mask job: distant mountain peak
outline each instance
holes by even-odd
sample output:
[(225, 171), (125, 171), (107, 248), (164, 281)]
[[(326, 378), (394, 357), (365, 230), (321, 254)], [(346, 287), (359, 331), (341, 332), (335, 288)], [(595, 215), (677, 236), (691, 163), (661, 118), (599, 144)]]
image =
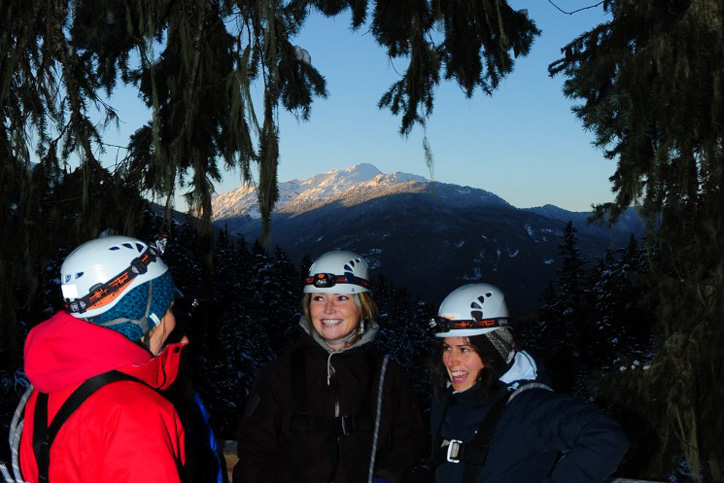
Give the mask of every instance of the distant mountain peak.
[[(279, 184), (279, 197), (274, 212), (298, 213), (344, 197), (351, 193), (353, 199), (360, 199), (366, 196), (375, 197), (375, 193), (382, 193), (408, 183), (430, 183), (427, 179), (421, 176), (399, 172), (385, 174), (372, 164), (366, 163), (358, 163), (344, 169), (338, 169), (315, 175), (305, 180), (293, 180)], [(257, 197), (256, 184), (246, 184), (236, 189), (219, 195), (212, 200), (213, 218), (217, 220), (242, 216), (248, 216), (255, 220), (261, 217)]]

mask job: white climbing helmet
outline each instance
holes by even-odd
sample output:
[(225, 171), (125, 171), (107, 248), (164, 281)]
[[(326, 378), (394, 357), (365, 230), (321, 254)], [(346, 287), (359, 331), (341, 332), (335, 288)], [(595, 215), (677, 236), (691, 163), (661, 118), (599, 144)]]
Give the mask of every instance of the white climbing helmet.
[(436, 337), (465, 337), (485, 334), (503, 327), (508, 327), (508, 310), (504, 300), (504, 294), (496, 286), (480, 283), (464, 285), (451, 292), (443, 301), (438, 311), (438, 316), (431, 321), (431, 325), (436, 329)]
[(364, 258), (352, 251), (331, 251), (322, 255), (310, 266), (309, 273), (305, 280), (304, 293), (334, 293), (355, 294), (370, 291), (371, 285), (368, 278), (368, 266)]
[(79, 246), (67, 256), (61, 267), (61, 288), (66, 307), (71, 315), (80, 319), (87, 319), (95, 317), (113, 308), (123, 296), (139, 285), (157, 278), (168, 271), (168, 266), (160, 259), (158, 247), (128, 236), (111, 236), (91, 240)]

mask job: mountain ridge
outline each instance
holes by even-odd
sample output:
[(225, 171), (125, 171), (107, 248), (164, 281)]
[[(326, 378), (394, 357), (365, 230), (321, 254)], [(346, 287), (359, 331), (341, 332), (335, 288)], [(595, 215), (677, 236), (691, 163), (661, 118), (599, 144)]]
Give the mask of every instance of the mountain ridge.
[[(584, 221), (590, 214), (569, 212), (550, 205), (538, 208), (519, 209), (496, 195), (481, 189), (442, 183), (403, 173), (383, 174), (372, 165), (362, 164), (286, 184), (280, 192), (280, 201), (272, 216), (271, 243), (283, 249), (293, 262), (299, 262), (305, 255), (314, 258), (329, 250), (350, 249), (364, 255), (373, 270), (427, 301), (437, 304), (447, 292), (464, 283), (483, 281), (498, 285), (505, 291), (513, 307), (524, 312), (537, 309), (540, 295), (556, 272), (567, 214), (578, 230), (581, 252), (586, 257), (602, 256), (607, 248), (617, 248), (628, 242), (630, 233), (589, 225)], [(247, 203), (232, 209), (226, 204), (233, 198), (220, 196), (214, 200), (226, 209), (213, 213), (216, 227), (252, 241), (261, 235), (261, 220), (255, 216), (248, 189), (233, 195)]]
[[(301, 181), (296, 179), (287, 182), (279, 183), (279, 198), (274, 211), (278, 213), (299, 213), (339, 199), (346, 199), (350, 202), (359, 202), (369, 197), (383, 196), (407, 189), (421, 191), (428, 183), (435, 183), (421, 176), (407, 173), (397, 172), (385, 174), (369, 163), (359, 163), (345, 169), (328, 171)], [(215, 196), (212, 203), (214, 221), (233, 217), (247, 215), (253, 219), (261, 218), (254, 185), (248, 184), (235, 189)], [(462, 190), (476, 190), (489, 196), (491, 200), (507, 204), (502, 198), (486, 191), (468, 187), (458, 187)]]

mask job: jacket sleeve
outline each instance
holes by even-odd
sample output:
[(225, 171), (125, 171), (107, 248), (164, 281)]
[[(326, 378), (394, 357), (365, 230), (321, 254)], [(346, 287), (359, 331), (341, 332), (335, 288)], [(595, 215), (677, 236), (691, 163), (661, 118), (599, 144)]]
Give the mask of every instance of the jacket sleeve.
[(233, 470), (233, 483), (258, 482), (267, 481), (269, 477), (269, 468), (273, 468), (274, 464), (279, 461), (283, 439), (282, 431), (284, 412), (282, 404), (283, 398), (278, 392), (278, 380), (280, 368), (275, 364), (271, 364), (264, 367), (260, 372), (249, 396), (240, 423), (237, 435), (237, 453), (239, 459)]
[(391, 362), (386, 379), (382, 410), (384, 419), (387, 411), (389, 418), (389, 449), (383, 454), (378, 455), (376, 474), (386, 477), (392, 481), (402, 481), (406, 472), (421, 461), (427, 437), (422, 421), (417, 401), (412, 391), (404, 370), (399, 366)]
[(531, 444), (538, 445), (543, 449), (555, 449), (565, 454), (550, 476), (550, 482), (602, 482), (614, 472), (628, 449), (629, 444), (627, 436), (618, 424), (593, 405), (583, 403), (571, 397), (540, 389), (531, 389), (529, 395), (519, 395), (526, 399), (524, 428), (534, 428), (528, 432)]

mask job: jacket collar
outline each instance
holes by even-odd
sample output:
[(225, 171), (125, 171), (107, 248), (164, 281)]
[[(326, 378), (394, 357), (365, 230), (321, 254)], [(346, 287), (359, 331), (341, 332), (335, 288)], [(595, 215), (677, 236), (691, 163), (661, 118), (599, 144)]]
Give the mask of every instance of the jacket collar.
[(154, 387), (163, 388), (168, 386), (177, 375), (180, 352), (179, 344), (170, 345), (157, 358), (140, 345), (133, 342), (120, 333), (73, 317), (65, 312), (59, 312), (50, 319), (40, 324), (31, 330), (25, 342), (25, 358), (24, 367), (31, 384), (41, 392), (52, 393), (78, 384), (94, 376), (113, 370), (118, 370), (138, 378)]
[(357, 348), (374, 340), (380, 329), (376, 321), (372, 320), (367, 322), (368, 326), (362, 336), (352, 345), (336, 350), (329, 347), (321, 336), (314, 330), (309, 328), (311, 325), (304, 316), (301, 316), (299, 324), (303, 331), (328, 353), (342, 353)]
[(511, 368), (500, 377), (499, 381), (505, 384), (510, 385), (518, 381), (527, 380), (535, 380), (539, 378), (537, 366), (533, 358), (525, 351), (518, 351), (515, 356)]
[(167, 389), (174, 381), (178, 375), (179, 369), (181, 352), (184, 344), (180, 342), (178, 343), (170, 344), (157, 356), (144, 363), (127, 366), (119, 369), (122, 372), (137, 378), (154, 388), (161, 390)]

